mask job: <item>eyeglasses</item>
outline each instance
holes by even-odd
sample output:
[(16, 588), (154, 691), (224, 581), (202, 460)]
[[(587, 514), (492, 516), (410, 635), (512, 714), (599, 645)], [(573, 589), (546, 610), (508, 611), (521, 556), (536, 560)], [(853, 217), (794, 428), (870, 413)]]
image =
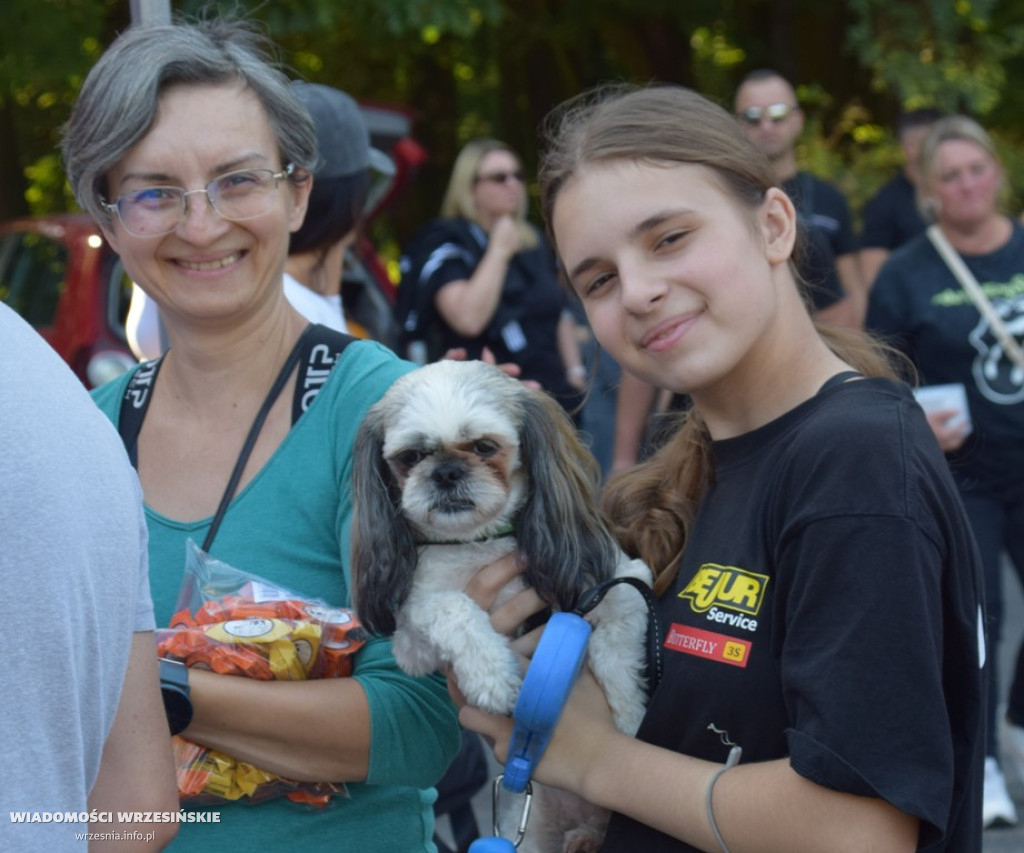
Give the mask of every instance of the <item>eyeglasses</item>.
[(775, 103), (766, 107), (752, 106), (743, 111), (739, 116), (743, 121), (751, 125), (758, 125), (765, 117), (773, 123), (780, 123), (787, 119), (792, 113), (799, 111), (799, 106), (782, 103)]
[(199, 193), (205, 194), (210, 205), (222, 218), (231, 221), (244, 221), (256, 218), (269, 212), (279, 181), (291, 176), (295, 169), (294, 164), (288, 164), (281, 172), (275, 172), (269, 169), (253, 169), (232, 171), (213, 179), (203, 189), (189, 190), (174, 186), (150, 186), (124, 194), (111, 203), (102, 202), (102, 207), (111, 213), (115, 212), (128, 232), (137, 237), (154, 237), (171, 233), (183, 222), (187, 212), (188, 196)]
[(521, 183), (525, 180), (522, 172), (517, 170), (508, 172), (504, 171), (495, 172), (475, 177), (474, 183), (485, 182), (491, 182), (499, 184), (504, 184), (511, 179)]

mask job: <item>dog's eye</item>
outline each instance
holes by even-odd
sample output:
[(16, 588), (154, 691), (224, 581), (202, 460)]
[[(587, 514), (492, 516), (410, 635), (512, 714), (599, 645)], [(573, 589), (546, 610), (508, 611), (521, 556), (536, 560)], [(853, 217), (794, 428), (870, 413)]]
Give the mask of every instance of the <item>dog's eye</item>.
[(499, 449), (499, 445), (495, 442), (490, 440), (482, 439), (474, 443), (473, 448), (474, 453), (483, 458), (487, 458), (496, 454)]
[(415, 449), (409, 449), (396, 454), (393, 458), (393, 462), (405, 470), (409, 470), (425, 458), (427, 455), (426, 451)]

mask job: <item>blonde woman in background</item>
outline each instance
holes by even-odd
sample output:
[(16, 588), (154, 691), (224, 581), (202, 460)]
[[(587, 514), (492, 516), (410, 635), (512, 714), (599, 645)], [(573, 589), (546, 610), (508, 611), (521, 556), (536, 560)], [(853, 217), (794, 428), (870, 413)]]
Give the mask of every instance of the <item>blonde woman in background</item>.
[(405, 252), (402, 287), (415, 289), (419, 307), (417, 320), (426, 345), (426, 360), (436, 360), (452, 349), (464, 349), (468, 358), (480, 358), (486, 347), (500, 363), (514, 363), (521, 369), (520, 379), (537, 382), (570, 410), (574, 407), (585, 377), (572, 318), (567, 309), (567, 296), (558, 281), (555, 257), (542, 234), (526, 220), (527, 200), (525, 177), (520, 159), (505, 143), (490, 139), (477, 139), (466, 144), (456, 158), (440, 211), (440, 218), (428, 224)]
[[(949, 461), (981, 553), (985, 575), (990, 644), (998, 649), (1003, 621), (1002, 556), (1006, 552), (1020, 577), (1024, 578), (1024, 370), (1016, 364), (926, 235), (921, 235), (894, 252), (880, 271), (870, 297), (867, 326), (902, 347), (917, 367), (923, 385), (963, 385), (973, 428), (954, 409), (930, 412), (928, 420)], [(1001, 210), (1000, 195), (1005, 180), (993, 140), (975, 121), (964, 116), (950, 116), (935, 124), (919, 149), (922, 209), (960, 255), (1018, 343), (1024, 331), (1024, 228)], [(1018, 817), (999, 767), (998, 666), (990, 665), (984, 825), (1016, 824)], [(1024, 768), (1024, 657), (1018, 655), (1016, 676), (1010, 690), (1004, 756)]]

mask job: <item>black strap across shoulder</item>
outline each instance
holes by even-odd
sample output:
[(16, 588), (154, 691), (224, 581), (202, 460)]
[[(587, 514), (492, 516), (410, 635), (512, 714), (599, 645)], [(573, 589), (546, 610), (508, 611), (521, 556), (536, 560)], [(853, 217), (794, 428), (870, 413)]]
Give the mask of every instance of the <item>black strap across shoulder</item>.
[(138, 435), (150, 401), (152, 389), (163, 360), (162, 355), (155, 360), (144, 364), (132, 375), (121, 402), (118, 425), (119, 432), (133, 467), (138, 467), (137, 450)]
[(299, 342), (301, 349), (299, 357), (299, 370), (293, 400), (291, 421), (293, 425), (309, 407), (321, 389), (331, 370), (349, 344), (356, 340), (353, 336), (335, 330), (320, 324), (309, 324)]
[[(202, 547), (204, 551), (208, 552), (234, 494), (249, 457), (271, 408), (297, 365), (299, 369), (292, 406), (292, 425), (307, 410), (326, 380), (331, 368), (348, 345), (355, 339), (351, 336), (318, 324), (310, 324), (305, 329), (283, 365), (255, 418), (241, 450)], [(140, 368), (128, 383), (120, 408), (119, 431), (133, 465), (137, 467), (137, 446), (138, 436), (151, 398), (156, 376), (163, 361), (162, 357)]]

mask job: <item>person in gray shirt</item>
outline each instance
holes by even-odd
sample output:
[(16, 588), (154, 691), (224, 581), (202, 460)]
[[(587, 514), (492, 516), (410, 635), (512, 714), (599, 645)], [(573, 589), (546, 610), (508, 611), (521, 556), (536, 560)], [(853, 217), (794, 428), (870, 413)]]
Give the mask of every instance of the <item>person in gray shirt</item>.
[[(10, 308), (0, 303), (0, 432), (7, 448), (0, 456), (0, 577), (4, 590), (4, 648), (0, 679), (0, 727), (5, 739), (0, 755), (0, 849), (48, 852), (160, 850), (175, 835), (177, 823), (144, 819), (144, 813), (177, 813), (178, 802), (168, 726), (159, 688), (153, 612), (148, 583), (147, 537), (138, 482), (119, 437), (77, 378), (45, 341)], [(133, 820), (118, 818), (129, 811)]]

